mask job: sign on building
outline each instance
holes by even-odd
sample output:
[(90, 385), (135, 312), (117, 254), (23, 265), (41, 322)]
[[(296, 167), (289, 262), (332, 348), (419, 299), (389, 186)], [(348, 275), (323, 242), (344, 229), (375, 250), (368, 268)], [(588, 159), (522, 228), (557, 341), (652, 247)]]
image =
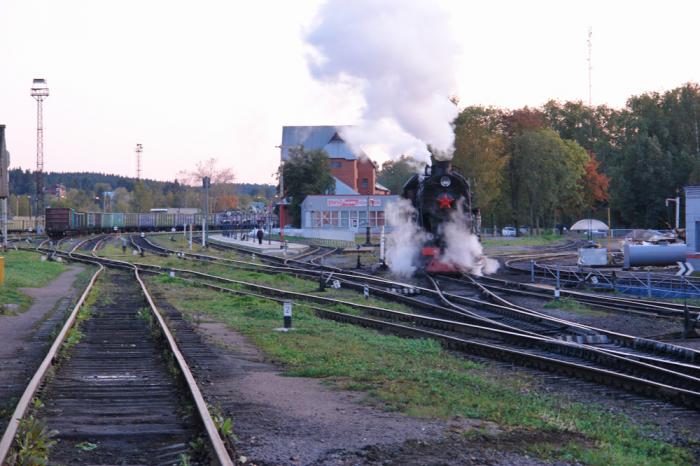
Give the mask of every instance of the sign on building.
[[(367, 198), (328, 198), (327, 201), (327, 207), (367, 207)], [(369, 198), (369, 205), (372, 207), (381, 207), (381, 200), (373, 198)]]

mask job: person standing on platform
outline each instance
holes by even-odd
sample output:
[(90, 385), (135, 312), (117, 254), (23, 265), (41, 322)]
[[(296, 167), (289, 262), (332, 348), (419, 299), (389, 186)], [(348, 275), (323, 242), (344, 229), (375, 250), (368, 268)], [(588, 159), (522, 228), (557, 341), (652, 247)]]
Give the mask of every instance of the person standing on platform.
[(264, 233), (262, 229), (263, 228), (258, 227), (256, 234), (258, 240), (260, 245), (262, 245)]

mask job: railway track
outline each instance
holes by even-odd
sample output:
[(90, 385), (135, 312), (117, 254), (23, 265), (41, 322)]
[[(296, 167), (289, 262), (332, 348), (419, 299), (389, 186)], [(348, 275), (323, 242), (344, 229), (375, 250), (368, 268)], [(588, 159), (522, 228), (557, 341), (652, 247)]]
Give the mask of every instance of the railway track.
[[(20, 427), (37, 419), (46, 423), (48, 429), (56, 429), (58, 443), (51, 452), (51, 462), (58, 464), (174, 464), (189, 460), (191, 464), (234, 464), (218, 432), (189, 367), (136, 268), (124, 262), (100, 259), (77, 250), (93, 252), (105, 237), (95, 237), (77, 244), (70, 253), (43, 249), (65, 258), (96, 264), (98, 269), (59, 333), (17, 405), (0, 443), (0, 462), (9, 459), (11, 445), (17, 447), (24, 439), (14, 439)], [(89, 295), (95, 301), (89, 306), (85, 306)]]
[[(195, 254), (189, 254), (191, 258), (226, 263), (247, 268), (264, 267), (264, 270), (274, 273), (285, 273), (306, 274), (310, 277), (318, 277), (322, 270), (330, 270), (329, 275), (341, 281), (347, 286), (360, 290), (367, 284), (373, 293), (432, 311), (437, 310), (430, 300), (443, 304), (447, 301), (447, 312), (453, 311), (450, 318), (460, 318), (478, 324), (495, 326), (509, 331), (524, 332), (584, 343), (611, 344), (662, 355), (684, 362), (699, 360), (694, 351), (657, 342), (611, 332), (558, 319), (517, 306), (505, 301), (495, 303), (488, 299), (490, 295), (486, 293), (486, 299), (436, 290), (434, 281), (429, 288), (386, 280), (355, 271), (347, 271), (330, 267), (314, 267), (306, 263), (296, 263), (294, 268), (285, 268), (282, 260), (275, 258), (269, 260), (278, 266), (265, 266)], [(679, 311), (656, 304), (646, 303), (638, 303), (628, 299), (617, 302), (615, 298), (610, 298), (604, 301), (608, 307), (631, 309), (636, 307), (639, 312), (654, 310), (660, 314), (664, 309), (676, 317)], [(423, 296), (422, 300), (413, 296), (404, 296), (396, 290), (417, 290)], [(467, 283), (461, 281), (461, 285), (474, 286), (472, 279)], [(438, 313), (445, 316), (446, 308), (441, 308)], [(594, 297), (588, 296), (589, 302), (596, 301)], [(448, 277), (441, 277), (442, 280), (452, 280)]]
[[(572, 328), (583, 334), (606, 335), (606, 332), (555, 319), (548, 323), (555, 326), (551, 335), (541, 335), (536, 332), (503, 324), (504, 319), (490, 319), (455, 311), (452, 301), (475, 301), (474, 299), (433, 290), (433, 293), (441, 294), (449, 302), (442, 306), (428, 303), (413, 296), (402, 296), (402, 301), (442, 315), (438, 317), (415, 314), (404, 314), (380, 308), (338, 301), (314, 295), (292, 292), (215, 276), (195, 271), (179, 268), (174, 271), (180, 276), (190, 277), (194, 283), (224, 292), (259, 295), (268, 299), (292, 299), (314, 303), (315, 312), (323, 317), (382, 329), (407, 336), (436, 339), (449, 348), (457, 348), (466, 352), (512, 362), (520, 365), (558, 372), (624, 388), (635, 392), (671, 400), (678, 404), (699, 408), (700, 384), (700, 368), (693, 363), (697, 360), (696, 352), (656, 342), (644, 342), (629, 336), (607, 333), (616, 339), (611, 346), (605, 347), (610, 341), (604, 340), (595, 341), (600, 347), (573, 339), (562, 339), (558, 333), (563, 328)], [(476, 300), (506, 313), (515, 314), (533, 321), (544, 320), (543, 316), (507, 303), (494, 304)], [(380, 319), (334, 312), (320, 306), (343, 304), (355, 307)], [(353, 280), (374, 281), (374, 290), (383, 291), (378, 285), (382, 279), (346, 274), (345, 283), (350, 285)], [(248, 292), (226, 288), (225, 284), (245, 287)], [(621, 342), (633, 349), (623, 351), (613, 345)], [(286, 269), (314, 276), (309, 270), (289, 268)], [(158, 267), (144, 266), (144, 271), (161, 272)], [(396, 298), (396, 294), (385, 288), (383, 295)], [(409, 325), (396, 324), (397, 319)], [(432, 290), (426, 289), (422, 292), (429, 294)], [(643, 354), (647, 349), (651, 354)], [(206, 257), (210, 261), (216, 258)]]

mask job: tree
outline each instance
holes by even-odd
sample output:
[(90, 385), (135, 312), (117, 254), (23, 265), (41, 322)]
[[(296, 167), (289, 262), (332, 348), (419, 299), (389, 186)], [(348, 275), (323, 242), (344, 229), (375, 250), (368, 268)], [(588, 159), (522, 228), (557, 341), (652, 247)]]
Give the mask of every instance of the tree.
[(484, 211), (493, 210), (496, 200), (500, 197), (506, 165), (508, 161), (503, 135), (497, 132), (495, 122), (496, 113), (491, 109), (486, 109), (479, 107), (468, 107), (461, 112), (455, 124), (455, 152), (452, 165), (469, 180), (475, 196), (475, 204)]
[[(202, 181), (204, 177), (209, 177), (211, 185), (209, 193), (213, 200), (210, 204), (210, 210), (217, 211), (225, 210), (233, 206), (237, 205), (235, 185), (233, 183), (235, 179), (235, 175), (233, 169), (228, 167), (217, 168), (218, 162), (217, 158), (210, 158), (206, 160), (198, 162), (195, 169), (191, 171), (181, 171), (181, 183), (193, 186), (202, 186)], [(222, 200), (217, 202), (218, 198)]]
[(583, 187), (585, 208), (590, 209), (599, 204), (608, 201), (609, 195), (608, 191), (610, 183), (610, 178), (599, 170), (599, 163), (594, 153), (589, 153), (589, 161), (586, 167), (586, 174), (583, 181)]
[(301, 204), (308, 195), (315, 194), (326, 194), (333, 191), (335, 182), (330, 173), (328, 155), (322, 150), (305, 151), (301, 149), (291, 150), (289, 159), (282, 166), (282, 172), (277, 174), (283, 176), (284, 195), (290, 203), (288, 211), (291, 216), (292, 223), (298, 227), (301, 223)]
[(154, 197), (152, 192), (141, 180), (135, 184), (132, 200), (132, 211), (137, 212), (148, 212), (155, 207), (154, 202)]
[(390, 160), (383, 163), (381, 169), (377, 175), (377, 181), (388, 189), (393, 194), (400, 194), (406, 181), (415, 173), (422, 170), (423, 165), (412, 157), (403, 155), (398, 160)]
[(527, 219), (532, 227), (539, 228), (543, 224), (554, 224), (561, 215), (581, 208), (583, 204), (582, 191), (582, 182), (586, 172), (585, 168), (590, 159), (584, 149), (574, 141), (564, 141), (553, 130), (545, 128), (525, 131), (513, 137), (512, 168), (511, 179), (515, 179), (513, 195), (519, 202), (513, 206), (516, 225)]
[(611, 191), (612, 202), (620, 212), (621, 219), (629, 225), (637, 227), (653, 227), (666, 224), (667, 215), (664, 205), (664, 199), (673, 195), (674, 191), (671, 181), (673, 165), (670, 155), (663, 151), (657, 138), (642, 133), (631, 137), (625, 147), (618, 164), (615, 168), (612, 178), (614, 182)]

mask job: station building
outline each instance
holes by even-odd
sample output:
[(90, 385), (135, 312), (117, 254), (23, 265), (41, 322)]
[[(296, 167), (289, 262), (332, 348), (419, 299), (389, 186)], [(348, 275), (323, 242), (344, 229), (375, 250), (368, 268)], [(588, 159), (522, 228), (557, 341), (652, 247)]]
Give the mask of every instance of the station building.
[(386, 209), (392, 202), (396, 202), (399, 196), (393, 195), (365, 196), (351, 195), (310, 195), (302, 202), (302, 229), (337, 229), (350, 230), (356, 232), (364, 232), (368, 225), (374, 233), (378, 233), (386, 223)]

